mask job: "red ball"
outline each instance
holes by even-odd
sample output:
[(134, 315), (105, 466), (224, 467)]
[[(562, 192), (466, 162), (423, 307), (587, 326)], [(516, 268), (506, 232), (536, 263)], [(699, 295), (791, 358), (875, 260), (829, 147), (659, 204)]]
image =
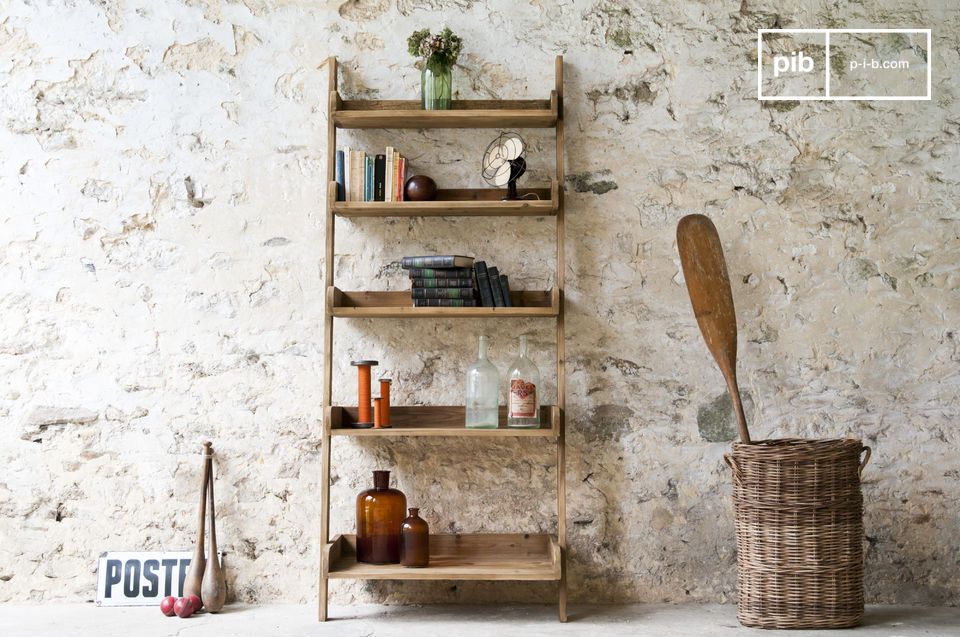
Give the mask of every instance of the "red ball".
[(194, 607), (188, 598), (179, 598), (174, 605), (174, 610), (177, 616), (181, 618), (188, 618), (194, 613)]
[(177, 599), (172, 596), (166, 596), (160, 603), (160, 608), (163, 614), (169, 617), (175, 615), (174, 606)]
[(194, 594), (187, 597), (188, 600), (193, 607), (193, 612), (199, 612), (203, 606), (201, 598)]

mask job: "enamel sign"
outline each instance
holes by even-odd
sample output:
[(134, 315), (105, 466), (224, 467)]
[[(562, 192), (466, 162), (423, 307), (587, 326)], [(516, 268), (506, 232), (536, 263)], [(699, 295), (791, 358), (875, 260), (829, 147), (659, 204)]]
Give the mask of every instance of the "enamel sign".
[(183, 585), (192, 557), (192, 551), (179, 551), (177, 552), (104, 552), (99, 559), (96, 603), (100, 606), (145, 606), (156, 605), (165, 597), (171, 595), (181, 598)]

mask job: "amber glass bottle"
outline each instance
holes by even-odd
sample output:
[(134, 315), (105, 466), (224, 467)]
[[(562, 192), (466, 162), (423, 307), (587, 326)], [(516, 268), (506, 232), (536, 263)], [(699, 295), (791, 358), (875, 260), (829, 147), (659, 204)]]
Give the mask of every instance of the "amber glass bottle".
[(418, 516), (419, 508), (409, 508), (409, 516), (403, 522), (401, 528), (400, 546), (401, 564), (405, 567), (426, 567), (429, 563), (429, 530), (427, 522)]
[(357, 562), (377, 564), (400, 563), (400, 528), (403, 521), (406, 507), (406, 498), (401, 491), (389, 488), (389, 471), (374, 471), (374, 488), (358, 494), (356, 505), (357, 529)]

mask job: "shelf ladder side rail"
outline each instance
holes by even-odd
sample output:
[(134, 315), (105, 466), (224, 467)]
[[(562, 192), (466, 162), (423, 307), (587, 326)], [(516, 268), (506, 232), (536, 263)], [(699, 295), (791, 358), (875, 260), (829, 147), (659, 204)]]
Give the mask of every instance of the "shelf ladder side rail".
[(567, 551), (566, 528), (565, 426), (565, 400), (566, 396), (565, 373), (565, 327), (564, 304), (565, 265), (564, 170), (563, 81), (563, 55), (557, 55), (555, 62), (557, 112), (555, 145), (556, 149), (557, 214), (556, 221), (556, 285), (558, 292), (558, 312), (556, 325), (557, 385), (557, 401), (559, 409), (557, 440), (557, 486), (558, 542), (560, 549), (560, 568), (561, 574), (558, 586), (558, 614), (561, 622), (567, 622), (567, 584), (566, 561)]
[[(325, 295), (324, 314), (324, 355), (322, 421), (320, 532), (320, 567), (318, 613), (319, 621), (326, 621), (328, 616), (329, 566), (327, 555), (327, 545), (330, 540), (330, 470), (332, 438), (330, 432), (331, 422), (333, 334), (333, 312), (331, 295)], [(324, 290), (331, 290), (334, 285), (335, 228), (334, 202), (336, 198), (336, 186), (330, 187), (335, 180), (336, 148), (336, 127), (334, 121), (337, 104), (338, 63), (336, 56), (329, 56), (327, 63), (328, 71), (327, 156), (325, 239)]]

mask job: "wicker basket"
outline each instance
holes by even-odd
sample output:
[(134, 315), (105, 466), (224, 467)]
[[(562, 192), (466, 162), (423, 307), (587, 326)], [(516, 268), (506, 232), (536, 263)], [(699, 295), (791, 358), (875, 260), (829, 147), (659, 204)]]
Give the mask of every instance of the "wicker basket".
[(744, 626), (781, 629), (850, 627), (860, 624), (863, 614), (863, 502), (859, 478), (871, 452), (857, 439), (834, 439), (816, 440), (782, 439), (733, 444), (733, 453), (724, 458), (733, 471), (738, 590), (738, 619)]

